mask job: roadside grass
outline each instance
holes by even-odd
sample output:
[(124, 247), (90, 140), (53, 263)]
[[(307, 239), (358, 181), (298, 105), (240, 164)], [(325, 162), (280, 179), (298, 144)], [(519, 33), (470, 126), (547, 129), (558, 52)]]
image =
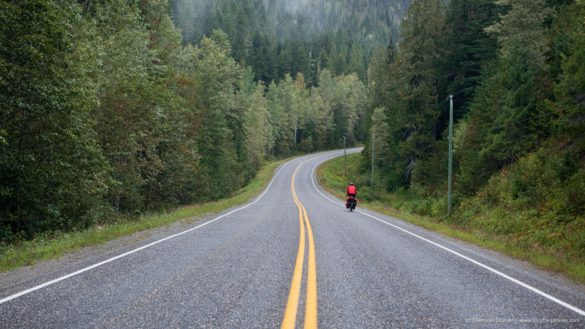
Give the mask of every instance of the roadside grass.
[[(408, 192), (402, 191), (391, 193), (378, 189), (372, 190), (369, 186), (369, 177), (363, 174), (359, 174), (349, 177), (344, 175), (344, 161), (342, 156), (329, 161), (320, 166), (317, 171), (318, 181), (324, 189), (341, 199), (345, 199), (345, 189), (348, 181), (354, 181), (358, 186), (359, 207), (363, 207), (391, 216), (396, 217), (416, 225), (462, 241), (470, 243), (505, 254), (514, 258), (526, 261), (543, 269), (564, 274), (579, 283), (585, 283), (585, 263), (580, 259), (571, 258), (558, 251), (562, 249), (561, 242), (554, 241), (546, 248), (540, 246), (536, 250), (533, 244), (520, 242), (524, 241), (532, 241), (531, 236), (537, 234), (531, 230), (522, 233), (526, 236), (499, 234), (482, 227), (466, 226), (464, 221), (450, 219), (444, 215), (443, 207), (436, 206), (437, 200), (424, 199)], [(347, 173), (360, 173), (360, 154), (353, 154), (347, 156)], [(488, 212), (481, 216), (496, 216)], [(498, 218), (491, 219), (497, 223)], [(478, 221), (469, 221), (475, 223)]]
[(97, 226), (81, 231), (61, 234), (54, 237), (39, 237), (29, 241), (20, 242), (16, 244), (3, 247), (0, 251), (0, 273), (24, 266), (32, 265), (41, 261), (57, 258), (85, 247), (102, 244), (111, 240), (138, 232), (171, 224), (177, 222), (193, 222), (207, 215), (214, 214), (238, 205), (244, 204), (262, 191), (268, 184), (272, 178), (276, 168), (286, 160), (266, 164), (247, 185), (235, 193), (232, 197), (211, 202), (181, 207), (170, 212), (146, 215), (138, 219), (125, 221), (105, 226)]

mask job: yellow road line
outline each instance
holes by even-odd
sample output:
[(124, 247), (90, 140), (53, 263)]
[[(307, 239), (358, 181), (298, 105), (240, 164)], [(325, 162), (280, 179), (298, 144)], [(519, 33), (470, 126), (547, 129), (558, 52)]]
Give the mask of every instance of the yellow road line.
[(307, 283), (304, 329), (315, 329), (318, 327), (317, 322), (317, 292), (315, 247), (311, 225), (305, 208), (299, 200), (295, 188), (295, 179), (299, 169), (304, 162), (296, 168), (291, 180), (291, 190), (294, 202), (297, 206), (299, 213), (300, 234), (298, 251), (292, 280), (284, 316), (281, 329), (295, 329), (297, 311), (299, 302), (305, 250), (305, 225), (307, 229), (309, 244)]
[[(293, 198), (299, 210), (300, 233), (299, 244), (293, 276), (284, 317), (281, 328), (284, 329), (295, 329), (295, 324), (300, 294), (305, 248), (305, 230), (301, 208), (297, 200), (294, 192), (293, 193)], [(294, 176), (291, 182), (291, 190), (294, 191)]]
[(312, 230), (305, 208), (301, 204), (305, 218), (308, 235), (309, 245), (308, 263), (307, 286), (304, 329), (314, 329), (318, 328), (317, 317), (317, 292), (316, 269), (316, 264), (315, 247)]

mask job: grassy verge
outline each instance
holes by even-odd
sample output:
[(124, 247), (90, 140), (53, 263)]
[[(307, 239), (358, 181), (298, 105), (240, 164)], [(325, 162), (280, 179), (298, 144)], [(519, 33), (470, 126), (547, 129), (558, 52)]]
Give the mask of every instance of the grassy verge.
[(0, 271), (6, 271), (26, 265), (31, 265), (43, 260), (54, 259), (66, 254), (80, 249), (84, 247), (101, 244), (105, 242), (141, 231), (171, 224), (178, 221), (193, 221), (200, 218), (244, 203), (260, 193), (267, 185), (273, 176), (275, 170), (283, 161), (269, 163), (264, 166), (250, 183), (234, 194), (231, 198), (195, 205), (182, 207), (170, 212), (145, 216), (137, 220), (129, 221), (101, 227), (94, 227), (83, 231), (68, 233), (52, 238), (38, 238), (5, 247), (0, 251)]
[[(366, 175), (360, 174), (350, 177), (344, 176), (344, 162), (342, 157), (327, 162), (320, 167), (317, 172), (319, 183), (331, 193), (343, 199), (346, 185), (349, 180), (354, 181), (358, 185), (360, 206), (385, 214), (402, 219), (411, 223), (456, 239), (467, 242), (505, 254), (518, 259), (525, 260), (544, 269), (562, 273), (580, 283), (585, 283), (585, 264), (582, 259), (569, 257), (566, 253), (559, 253), (559, 246), (551, 245), (544, 249), (541, 245), (536, 249), (534, 244), (521, 242), (532, 241), (529, 237), (537, 233), (526, 229), (522, 238), (516, 234), (507, 234), (498, 232), (497, 224), (493, 230), (478, 224), (480, 220), (473, 220), (449, 219), (443, 215), (446, 210), (446, 200), (437, 200), (425, 199), (408, 192), (389, 193), (380, 189), (372, 190), (368, 185), (368, 179)], [(360, 163), (361, 159), (359, 154), (348, 155), (347, 162), (347, 173), (360, 173)], [(487, 212), (476, 216), (480, 217), (491, 216), (493, 221), (501, 220), (491, 213)], [(515, 214), (505, 214), (509, 217)]]

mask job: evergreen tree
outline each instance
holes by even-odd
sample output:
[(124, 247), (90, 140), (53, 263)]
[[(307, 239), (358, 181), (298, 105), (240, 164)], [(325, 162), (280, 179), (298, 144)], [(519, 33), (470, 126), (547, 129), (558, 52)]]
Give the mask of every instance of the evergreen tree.
[(501, 46), (498, 75), (501, 91), (497, 96), (500, 103), (500, 108), (496, 115), (495, 123), (498, 127), (495, 132), (489, 136), (485, 146), (491, 151), (497, 159), (505, 163), (513, 160), (526, 151), (534, 149), (540, 140), (547, 136), (550, 128), (547, 123), (551, 117), (546, 117), (547, 111), (538, 105), (550, 94), (546, 73), (548, 69), (545, 55), (548, 50), (548, 45), (543, 24), (547, 14), (542, 0), (534, 1), (516, 0), (509, 2), (512, 6), (509, 12), (501, 18), (501, 22), (495, 24), (487, 30), (491, 33), (496, 35)]
[(274, 144), (273, 155), (280, 156), (291, 154), (294, 148), (294, 141), (293, 141), (296, 119), (293, 112), (294, 96), (293, 89), (293, 81), (289, 74), (278, 84), (271, 83), (267, 95), (269, 104), (271, 125), (273, 126), (273, 135)]
[[(482, 184), (484, 180), (496, 171), (537, 147), (550, 133), (551, 114), (543, 105), (546, 98), (550, 97), (551, 92), (547, 78), (548, 67), (545, 55), (549, 49), (543, 23), (548, 13), (544, 6), (544, 1), (511, 0), (498, 2), (499, 5), (510, 6), (508, 11), (499, 21), (485, 30), (497, 37), (500, 48), (498, 60), (493, 70), (486, 74), (484, 80), (471, 106), (471, 114), (465, 135), (466, 143), (473, 141), (474, 148), (465, 150), (462, 155), (461, 172), (462, 189), (472, 191)], [(470, 161), (474, 150), (480, 155), (478, 161)]]
[(489, 63), (496, 59), (497, 51), (497, 44), (495, 39), (490, 37), (484, 30), (497, 20), (498, 9), (493, 0), (454, 0), (449, 3), (447, 15), (447, 24), (445, 32), (446, 46), (448, 50), (446, 69), (446, 73), (449, 80), (448, 94), (456, 94), (455, 100), (457, 104), (454, 110), (455, 121), (463, 117), (469, 110), (470, 103), (483, 68)]
[(252, 56), (249, 64), (253, 67), (256, 75), (255, 77), (257, 81), (262, 81), (265, 83), (269, 83), (276, 79), (275, 72), (275, 65), (274, 61), (275, 55), (273, 48), (267, 37), (257, 32), (254, 36), (252, 42)]
[(394, 53), (393, 44), (388, 47), (389, 48), (379, 47), (373, 50), (368, 66), (367, 79), (371, 97), (371, 106), (374, 107), (384, 106), (390, 99), (388, 94), (389, 90), (389, 85), (391, 77), (390, 72), (390, 66), (394, 61)]
[(198, 163), (198, 183), (201, 198), (209, 198), (213, 199), (227, 196), (233, 191), (242, 186), (245, 179), (241, 170), (246, 166), (248, 162), (241, 162), (243, 153), (247, 158), (247, 150), (243, 150), (244, 139), (238, 144), (235, 138), (244, 134), (244, 115), (239, 113), (235, 91), (241, 75), (241, 69), (230, 56), (230, 46), (226, 34), (220, 31), (215, 31), (210, 38), (205, 37), (194, 51), (195, 71), (198, 83), (197, 89), (202, 97), (199, 98), (198, 109), (201, 113), (201, 120), (200, 131), (197, 137), (197, 149), (200, 157)]
[(585, 5), (582, 1), (569, 6), (562, 11), (563, 15), (559, 19), (564, 27), (564, 31), (567, 38), (567, 48), (564, 54), (561, 67), (562, 69), (560, 80), (555, 87), (556, 104), (553, 105), (554, 110), (558, 113), (559, 118), (557, 135), (561, 137), (563, 142), (567, 144), (569, 151), (577, 155), (578, 158), (582, 158), (585, 153), (585, 136), (583, 132), (585, 129), (585, 122), (583, 119), (585, 116), (585, 69), (583, 65), (585, 61)]
[[(403, 41), (400, 45), (400, 53), (399, 58), (396, 62), (396, 92), (398, 104), (389, 106), (390, 110), (398, 112), (392, 115), (395, 128), (395, 134), (400, 140), (398, 148), (399, 156), (405, 166), (403, 170), (405, 182), (411, 182), (411, 178), (419, 162), (433, 157), (438, 152), (436, 142), (440, 134), (437, 122), (444, 106), (440, 98), (442, 74), (440, 70), (443, 66), (445, 54), (443, 39), (443, 33), (445, 26), (444, 8), (440, 0), (425, 0), (414, 2), (410, 7), (403, 25), (402, 35)], [(425, 171), (429, 166), (419, 165), (420, 170), (416, 175), (420, 178), (417, 184), (426, 184), (425, 177), (431, 174)]]
[[(391, 139), (389, 126), (388, 119), (385, 113), (385, 109), (379, 107), (374, 109), (371, 120), (372, 121), (372, 125), (369, 131), (369, 136), (373, 136), (374, 140), (374, 153), (376, 161), (375, 166), (378, 167), (382, 167), (385, 161), (384, 160), (388, 158), (390, 153), (390, 141)], [(369, 153), (371, 155), (371, 148)]]
[(361, 47), (354, 43), (351, 48), (350, 53), (348, 67), (346, 72), (351, 73), (356, 73), (362, 81), (366, 81), (366, 75), (365, 70), (366, 72), (365, 56)]

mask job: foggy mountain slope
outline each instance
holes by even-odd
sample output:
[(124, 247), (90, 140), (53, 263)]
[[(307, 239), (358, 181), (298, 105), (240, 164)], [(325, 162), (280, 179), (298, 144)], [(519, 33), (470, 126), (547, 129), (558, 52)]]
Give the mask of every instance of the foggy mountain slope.
[[(173, 0), (173, 14), (177, 26), (181, 29), (186, 40), (195, 42), (214, 28), (231, 28), (233, 23), (240, 23), (246, 20), (242, 15), (247, 14), (249, 18), (259, 18), (251, 22), (254, 26), (246, 27), (260, 30), (274, 28), (273, 23), (285, 26), (295, 22), (305, 24), (304, 29), (312, 34), (322, 33), (326, 31), (341, 31), (364, 32), (370, 34), (379, 34), (379, 28), (395, 27), (399, 26), (401, 18), (408, 8), (409, 0), (344, 0), (340, 1), (324, 0), (245, 0), (241, 1), (225, 0)], [(268, 33), (276, 32), (282, 37), (289, 37), (294, 33), (294, 29), (283, 29), (280, 25), (276, 31), (264, 31)], [(230, 22), (225, 18), (238, 18), (241, 22)]]
[(301, 71), (309, 82), (313, 81), (317, 71), (326, 67), (338, 74), (356, 72), (362, 79), (371, 51), (377, 47), (386, 47), (392, 40), (396, 40), (401, 20), (408, 8), (409, 0), (344, 0), (340, 1), (320, 0), (214, 0), (173, 0), (172, 5), (173, 17), (176, 25), (182, 32), (185, 42), (196, 43), (205, 35), (209, 35), (212, 30), (221, 29), (229, 35), (235, 59), (241, 63), (254, 67), (258, 79), (266, 81), (276, 80), (289, 72), (293, 75)]

